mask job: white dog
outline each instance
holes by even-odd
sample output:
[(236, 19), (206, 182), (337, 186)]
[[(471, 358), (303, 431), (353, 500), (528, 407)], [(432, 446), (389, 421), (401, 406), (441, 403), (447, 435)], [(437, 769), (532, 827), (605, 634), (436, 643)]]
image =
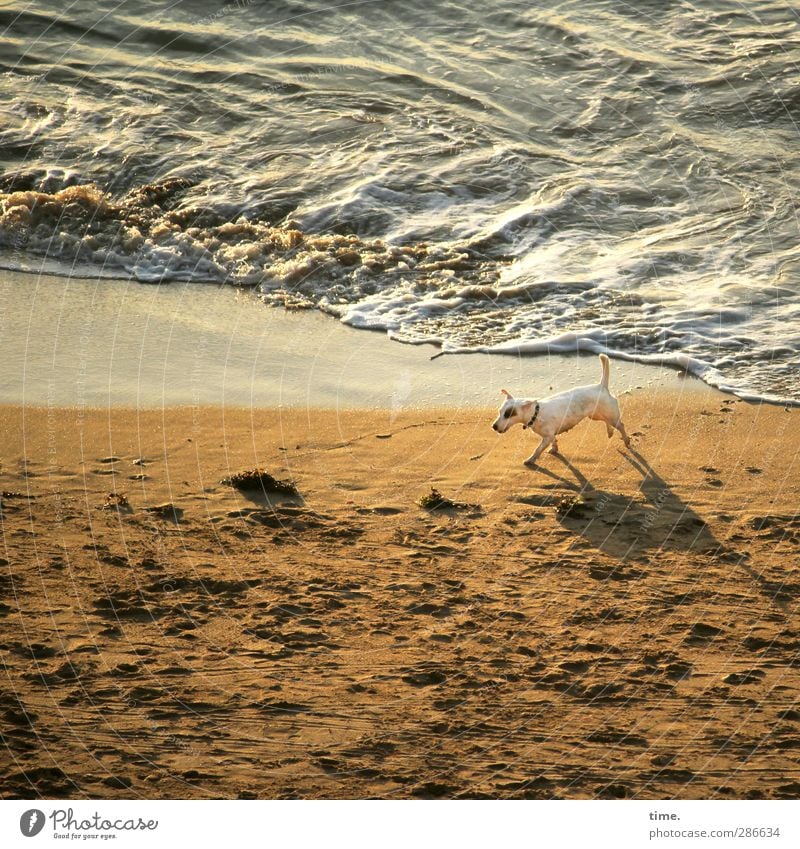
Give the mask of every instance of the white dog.
[(605, 421), (609, 439), (615, 429), (619, 431), (626, 447), (630, 447), (630, 440), (620, 416), (619, 401), (609, 392), (609, 358), (601, 353), (602, 377), (599, 384), (578, 387), (541, 400), (516, 399), (505, 390), (501, 390), (507, 399), (501, 408), (498, 416), (492, 426), (497, 433), (505, 433), (513, 424), (520, 423), (527, 429), (531, 429), (542, 437), (542, 441), (531, 456), (525, 460), (525, 464), (534, 465), (544, 450), (550, 445), (550, 453), (559, 454), (557, 436), (569, 430), (586, 418)]

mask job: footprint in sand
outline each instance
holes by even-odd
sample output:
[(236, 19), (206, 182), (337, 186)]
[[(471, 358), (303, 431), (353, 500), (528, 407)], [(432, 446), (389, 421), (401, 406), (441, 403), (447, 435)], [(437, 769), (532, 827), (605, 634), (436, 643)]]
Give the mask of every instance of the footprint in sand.
[(457, 791), (457, 787), (439, 782), (434, 782), (428, 781), (414, 788), (411, 793), (414, 797), (422, 799), (429, 799), (452, 798)]
[(773, 535), (777, 533), (779, 537), (800, 529), (800, 517), (796, 515), (792, 516), (788, 515), (769, 514), (762, 516), (755, 516), (750, 521), (750, 526), (753, 530), (760, 531), (768, 531)]
[(793, 709), (788, 709), (780, 712), (779, 711), (778, 718), (793, 722), (800, 722), (800, 711)]
[(40, 669), (38, 671), (22, 676), (35, 683), (41, 683), (48, 686), (74, 682), (80, 680), (82, 673), (84, 670), (82, 666), (71, 662), (68, 660), (55, 669), (47, 671)]
[(723, 679), (724, 683), (732, 685), (742, 685), (758, 683), (765, 677), (766, 673), (760, 669), (755, 669), (736, 673), (731, 673)]
[(640, 748), (647, 748), (650, 744), (645, 737), (620, 728), (611, 728), (607, 729), (602, 729), (591, 732), (585, 739), (589, 742), (616, 745), (623, 745)]
[(120, 568), (125, 568), (130, 566), (130, 562), (127, 557), (121, 555), (103, 554), (97, 558), (103, 563)]
[(446, 681), (449, 675), (432, 665), (421, 664), (419, 668), (415, 669), (407, 669), (402, 677), (404, 682), (414, 687), (425, 687), (438, 685)]
[(177, 523), (181, 521), (184, 513), (182, 509), (171, 503), (164, 503), (162, 504), (144, 507), (144, 511), (158, 518)]
[(64, 771), (57, 767), (39, 767), (26, 769), (8, 776), (4, 783), (4, 797), (15, 798), (37, 798), (47, 799), (68, 797), (75, 792), (75, 784)]
[(390, 516), (400, 514), (404, 512), (402, 508), (390, 505), (377, 505), (369, 507), (360, 507), (356, 508), (356, 512), (360, 514), (371, 514), (383, 516)]
[(625, 687), (623, 683), (615, 681), (601, 682), (588, 686), (580, 696), (581, 700), (592, 702), (617, 701)]
[[(0, 697), (0, 708), (3, 712), (1, 717), (8, 723), (19, 728), (32, 728), (38, 718), (37, 714), (27, 709), (23, 702), (17, 696), (10, 694), (5, 694)], [(9, 732), (5, 731), (6, 735), (9, 736)]]
[(138, 591), (130, 591), (120, 590), (93, 600), (94, 612), (101, 617), (116, 620), (125, 620), (147, 622), (163, 616), (165, 611), (154, 605), (150, 605)]
[(133, 675), (138, 674), (142, 671), (142, 667), (137, 663), (122, 662), (112, 672), (116, 674), (127, 675)]
[(668, 678), (675, 681), (684, 680), (692, 676), (693, 666), (691, 663), (683, 661), (678, 661), (673, 663), (668, 664), (665, 670), (665, 673)]
[(139, 686), (131, 689), (127, 694), (129, 698), (137, 702), (147, 702), (154, 701), (168, 695), (167, 691), (157, 687)]
[(24, 657), (37, 660), (42, 659), (47, 659), (55, 657), (59, 653), (55, 648), (37, 643), (15, 643), (8, 646), (9, 650)]
[(106, 786), (115, 789), (130, 789), (133, 785), (133, 780), (127, 777), (121, 776), (111, 776), (111, 777), (104, 779), (102, 783)]
[(559, 664), (559, 668), (567, 672), (581, 674), (587, 672), (591, 666), (587, 661), (578, 660), (574, 661), (566, 661)]
[(438, 618), (446, 618), (452, 615), (453, 611), (450, 607), (445, 604), (439, 604), (426, 602), (424, 603), (413, 603), (407, 607), (407, 611), (415, 615), (429, 615)]
[(684, 641), (686, 644), (693, 644), (704, 645), (724, 633), (723, 629), (704, 623), (695, 623), (690, 629)]
[(286, 701), (276, 701), (272, 702), (262, 703), (260, 706), (262, 710), (269, 714), (276, 715), (291, 716), (302, 713), (307, 713), (312, 710), (311, 706), (306, 704)]

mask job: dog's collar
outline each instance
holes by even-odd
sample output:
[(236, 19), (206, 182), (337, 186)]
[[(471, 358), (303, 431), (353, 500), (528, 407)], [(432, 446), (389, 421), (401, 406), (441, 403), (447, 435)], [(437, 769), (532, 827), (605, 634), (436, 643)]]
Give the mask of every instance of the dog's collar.
[(536, 402), (533, 414), (529, 421), (524, 426), (525, 430), (531, 427), (537, 418), (540, 410), (540, 406), (538, 402)]

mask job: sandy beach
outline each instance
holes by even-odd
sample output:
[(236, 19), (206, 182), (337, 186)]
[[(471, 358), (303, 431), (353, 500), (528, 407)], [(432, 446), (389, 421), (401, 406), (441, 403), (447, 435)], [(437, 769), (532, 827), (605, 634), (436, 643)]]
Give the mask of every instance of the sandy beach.
[[(502, 438), (491, 432), (492, 409), (353, 410), (210, 407), (123, 409), (1, 406), (0, 643), (4, 663), (2, 785), (5, 798), (796, 798), (800, 790), (800, 630), (797, 617), (800, 539), (797, 410), (749, 404), (712, 391), (636, 391), (621, 400), (635, 449), (628, 452), (598, 424), (585, 422), (560, 441), (564, 457), (547, 456), (538, 471), (523, 467), (533, 437), (518, 429)], [(255, 466), (297, 484), (296, 497), (240, 492), (220, 481)], [(461, 506), (429, 511), (417, 502), (434, 488)]]
[[(790, 3), (666, 2), (321, 3), (194, 0), (190, 3), (12, 1), (0, 4), (0, 776), (0, 842), (9, 849), (32, 838), (146, 840), (148, 849), (194, 845), (258, 846), (287, 834), (296, 846), (463, 849), (526, 846), (637, 849), (650, 844), (800, 845), (800, 161), (800, 12)], [(366, 805), (366, 800), (463, 802), (458, 805)]]

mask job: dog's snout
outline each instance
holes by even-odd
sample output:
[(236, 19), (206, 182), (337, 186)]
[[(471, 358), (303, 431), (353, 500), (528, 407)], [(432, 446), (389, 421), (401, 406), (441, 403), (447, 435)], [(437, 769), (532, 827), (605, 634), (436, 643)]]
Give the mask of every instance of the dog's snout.
[(499, 430), (497, 423), (493, 423), (492, 425), (492, 429), (496, 431), (500, 431)]

